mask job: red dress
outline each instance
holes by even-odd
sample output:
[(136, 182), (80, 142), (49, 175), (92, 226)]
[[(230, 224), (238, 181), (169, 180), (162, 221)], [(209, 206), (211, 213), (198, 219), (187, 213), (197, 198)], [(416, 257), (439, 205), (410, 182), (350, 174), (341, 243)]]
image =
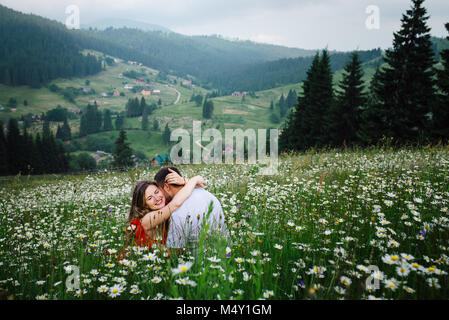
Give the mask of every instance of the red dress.
[(146, 235), (145, 231), (141, 223), (140, 219), (136, 219), (131, 222), (131, 226), (135, 226), (135, 231), (134, 244), (137, 246), (147, 246), (151, 248), (153, 243), (159, 243), (163, 245), (165, 245), (167, 238), (170, 219), (164, 222), (165, 226), (163, 228), (163, 232), (161, 241), (152, 239)]
[[(135, 229), (134, 244), (141, 247), (148, 246), (148, 248), (151, 248), (153, 243), (159, 243), (165, 245), (167, 238), (170, 220), (169, 218), (164, 222), (165, 226), (164, 227), (162, 238), (160, 241), (154, 240), (147, 236), (143, 227), (141, 223), (140, 219), (135, 219), (129, 224), (136, 227)], [(126, 251), (126, 245), (122, 250), (117, 256), (116, 260), (118, 261), (124, 258)], [(164, 204), (166, 205), (168, 204), (167, 199)]]

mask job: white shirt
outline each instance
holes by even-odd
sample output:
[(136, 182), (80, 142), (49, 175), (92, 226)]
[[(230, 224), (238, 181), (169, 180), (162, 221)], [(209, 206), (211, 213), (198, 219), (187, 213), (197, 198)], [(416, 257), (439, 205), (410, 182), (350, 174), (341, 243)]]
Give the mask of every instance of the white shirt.
[(167, 237), (166, 246), (170, 248), (182, 248), (194, 246), (199, 240), (202, 228), (203, 217), (206, 218), (210, 204), (213, 203), (213, 207), (208, 220), (209, 230), (210, 234), (217, 231), (228, 239), (228, 234), (224, 219), (223, 211), (220, 203), (214, 195), (207, 191), (201, 188), (195, 188), (190, 196), (183, 203), (178, 209), (173, 212), (170, 218), (170, 223)]

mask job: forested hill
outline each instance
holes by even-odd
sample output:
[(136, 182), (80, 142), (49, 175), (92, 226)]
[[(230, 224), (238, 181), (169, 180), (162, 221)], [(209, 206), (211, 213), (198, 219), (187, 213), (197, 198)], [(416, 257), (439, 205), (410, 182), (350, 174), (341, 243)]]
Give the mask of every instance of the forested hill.
[(62, 24), (35, 15), (23, 14), (0, 5), (0, 83), (8, 85), (29, 85), (33, 87), (38, 87), (50, 80), (60, 77), (80, 77), (101, 72), (101, 63), (93, 56), (83, 56), (80, 52), (80, 47), (73, 37), (72, 33)]
[(153, 65), (148, 65), (149, 67), (183, 76), (191, 75), (201, 80), (216, 74), (239, 69), (250, 64), (276, 60), (282, 58), (314, 55), (314, 51), (266, 44), (262, 44), (249, 41), (231, 41), (218, 36), (187, 36), (176, 33), (169, 33), (157, 31), (145, 31), (128, 28), (108, 28), (104, 30), (90, 30), (85, 33), (101, 41), (88, 44), (93, 49), (121, 57), (115, 52), (109, 52), (107, 48), (101, 47), (105, 42), (119, 44), (134, 50), (135, 54), (142, 56), (142, 59), (152, 59)]
[[(240, 69), (221, 74), (215, 74), (208, 79), (214, 86), (221, 88), (224, 93), (229, 93), (233, 91), (258, 91), (281, 86), (288, 84), (302, 82), (306, 77), (306, 73), (312, 62), (314, 57), (305, 57), (291, 58), (250, 65)], [(338, 53), (330, 53), (330, 57), (332, 72), (342, 69), (350, 60), (351, 52), (340, 52)], [(379, 64), (382, 62), (382, 49), (374, 49), (365, 51), (358, 51), (360, 61), (363, 63), (369, 61), (373, 61), (377, 60)]]

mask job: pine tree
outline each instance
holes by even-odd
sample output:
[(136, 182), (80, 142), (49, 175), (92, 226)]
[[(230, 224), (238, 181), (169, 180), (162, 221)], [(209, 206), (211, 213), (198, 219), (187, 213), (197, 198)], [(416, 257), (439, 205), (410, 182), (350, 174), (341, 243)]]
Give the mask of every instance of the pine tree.
[(381, 102), (384, 106), (386, 122), (388, 129), (387, 134), (395, 138), (399, 143), (418, 142), (429, 136), (429, 130), (431, 123), (429, 119), (429, 115), (435, 102), (434, 81), (434, 55), (429, 33), (430, 29), (427, 25), (426, 9), (422, 5), (425, 0), (412, 0), (412, 6), (402, 17), (400, 30), (394, 33), (393, 48), (386, 51), (384, 59), (387, 65), (380, 73), (381, 87), (379, 91)]
[(303, 150), (313, 145), (313, 137), (311, 133), (311, 129), (313, 125), (313, 114), (311, 106), (313, 90), (312, 90), (315, 85), (319, 69), (320, 59), (318, 51), (314, 57), (311, 65), (307, 72), (307, 76), (303, 83), (303, 93), (298, 98), (298, 103), (287, 119), (284, 123), (279, 139), (279, 146), (281, 151), (287, 151), (292, 150), (296, 151)]
[[(433, 135), (436, 140), (443, 139), (447, 141), (449, 138), (449, 48), (440, 53), (442, 61), (441, 61), (443, 68), (442, 70), (437, 70), (437, 84), (440, 91), (438, 95), (438, 102), (433, 113)], [(449, 23), (445, 23), (445, 27), (449, 33)], [(449, 36), (445, 38), (449, 41)]]
[(214, 106), (212, 101), (206, 98), (204, 99), (203, 108), (203, 118), (207, 119), (211, 119), (213, 114)]
[(142, 118), (142, 130), (144, 130), (144, 131), (148, 130), (148, 109), (146, 106), (143, 111)]
[(115, 126), (116, 130), (121, 130), (123, 129), (124, 121), (124, 117), (120, 114), (118, 114), (115, 121)]
[(38, 132), (35, 137), (32, 151), (31, 152), (32, 163), (33, 173), (36, 174), (40, 174), (44, 173), (44, 166), (42, 154), (43, 150), (42, 139), (41, 141), (40, 133)]
[(7, 147), (8, 166), (8, 170), (10, 174), (16, 174), (23, 170), (24, 166), (24, 160), (22, 156), (22, 149), (24, 151), (23, 138), (20, 134), (18, 124), (16, 119), (12, 118), (8, 121), (8, 128), (6, 137)]
[(271, 100), (269, 109), (272, 110), (274, 110), (274, 105), (273, 100)]
[(7, 147), (3, 124), (1, 120), (0, 123), (0, 176), (3, 176), (8, 174), (9, 173), (8, 166)]
[(334, 146), (351, 145), (355, 143), (357, 139), (356, 134), (359, 130), (360, 114), (361, 110), (365, 107), (366, 99), (364, 91), (363, 72), (361, 67), (361, 63), (356, 52), (354, 52), (349, 63), (345, 67), (345, 72), (337, 90), (336, 96), (336, 100), (332, 107), (329, 111), (329, 115), (327, 119), (331, 141)]
[(121, 130), (118, 138), (115, 142), (115, 148), (113, 156), (114, 158), (114, 166), (118, 168), (124, 168), (133, 165), (133, 161), (132, 156), (133, 152), (129, 145), (127, 141), (126, 132), (123, 130)]
[(61, 139), (64, 141), (72, 140), (71, 139), (71, 129), (68, 123), (67, 117), (66, 117), (63, 124), (61, 128), (63, 138)]
[(166, 125), (162, 136), (164, 144), (167, 145), (169, 144), (170, 140), (171, 131), (170, 130), (168, 126), (168, 122)]
[(358, 129), (356, 133), (358, 143), (365, 146), (374, 144), (381, 140), (382, 136), (387, 132), (387, 127), (386, 112), (383, 105), (380, 100), (378, 93), (380, 89), (380, 70), (378, 66), (370, 83), (369, 92), (366, 105), (360, 112), (360, 117)]
[(58, 123), (56, 134), (56, 139), (58, 139), (63, 140), (63, 136), (60, 125)]
[(33, 139), (31, 135), (28, 134), (27, 129), (24, 125), (23, 132), (23, 150), (21, 150), (21, 152), (23, 159), (24, 163), (23, 164), (23, 173), (29, 174), (32, 173), (33, 164), (32, 161), (31, 157), (31, 153), (34, 147)]
[(81, 117), (80, 122), (79, 136), (82, 137), (86, 136), (88, 133), (88, 129), (87, 118), (85, 113), (83, 113)]
[(111, 113), (109, 109), (105, 109), (104, 114), (104, 131), (109, 131), (113, 130), (112, 120), (111, 117)]
[(281, 94), (281, 96), (279, 100), (278, 105), (280, 110), (280, 114), (281, 118), (285, 116), (287, 109), (287, 107), (285, 99), (283, 94)]

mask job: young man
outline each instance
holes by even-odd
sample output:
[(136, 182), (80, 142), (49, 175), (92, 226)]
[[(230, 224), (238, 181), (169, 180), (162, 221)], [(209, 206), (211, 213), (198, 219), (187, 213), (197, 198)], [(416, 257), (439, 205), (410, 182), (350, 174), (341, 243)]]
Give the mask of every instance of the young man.
[[(203, 227), (203, 217), (205, 218), (212, 203), (212, 210), (207, 221), (210, 233), (217, 232), (229, 240), (228, 231), (224, 221), (224, 214), (220, 203), (214, 195), (202, 188), (195, 188), (190, 197), (186, 199), (180, 207), (171, 214), (169, 227), (166, 244), (167, 248), (196, 248)], [(176, 167), (162, 167), (154, 178), (156, 182), (163, 191), (167, 200), (170, 201), (182, 187), (185, 183), (187, 179), (178, 179), (178, 183), (182, 183), (182, 185), (176, 184), (170, 184), (171, 180), (166, 181), (166, 176), (175, 171), (179, 176), (183, 177)]]

